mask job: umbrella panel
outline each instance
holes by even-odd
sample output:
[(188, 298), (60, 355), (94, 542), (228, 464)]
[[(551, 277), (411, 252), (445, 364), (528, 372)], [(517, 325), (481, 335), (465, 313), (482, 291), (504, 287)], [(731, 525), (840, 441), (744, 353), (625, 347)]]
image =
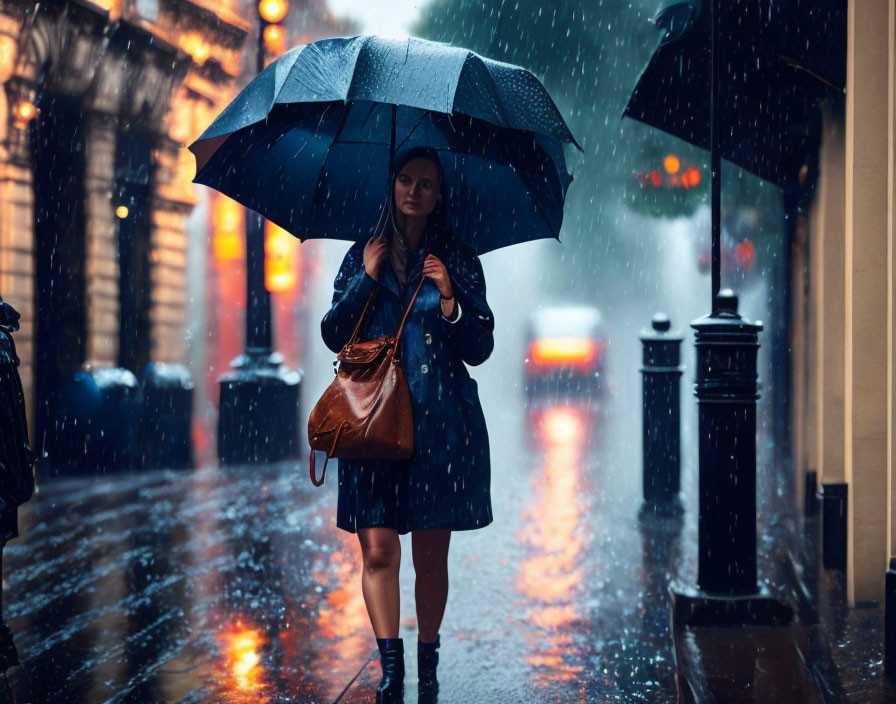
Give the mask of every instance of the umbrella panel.
[[(277, 106), (265, 120), (233, 133), (210, 157), (195, 179), (234, 198), (302, 239), (313, 238), (358, 239), (370, 235), (384, 204), (389, 164), (392, 105), (362, 101), (345, 105), (336, 103)], [(424, 145), (441, 152), (447, 187), (449, 221), (454, 231), (479, 253), (522, 241), (558, 236), (562, 218), (562, 203), (571, 178), (566, 171), (561, 148), (542, 135), (499, 128), (478, 119), (399, 106), (396, 111), (396, 151)]]
[[(720, 148), (723, 157), (778, 185), (794, 176), (804, 155), (803, 141), (817, 117), (816, 101), (837, 86), (845, 61), (845, 41), (842, 35), (843, 3), (833, 0), (783, 2), (732, 0), (718, 3), (721, 73), (719, 90)], [(624, 114), (709, 150), (710, 79), (711, 63), (707, 3), (700, 3), (688, 28), (663, 40), (639, 79)]]

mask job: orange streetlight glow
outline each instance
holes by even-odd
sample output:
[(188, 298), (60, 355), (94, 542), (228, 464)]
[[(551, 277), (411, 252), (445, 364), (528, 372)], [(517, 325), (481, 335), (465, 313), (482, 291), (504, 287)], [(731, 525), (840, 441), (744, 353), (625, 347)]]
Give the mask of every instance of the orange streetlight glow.
[(127, 218), (130, 210), (126, 206), (122, 205), (117, 207), (115, 213), (118, 218), (123, 219)]
[(22, 100), (15, 109), (14, 125), (20, 129), (25, 129), (30, 121), (37, 115), (37, 109), (35, 105), (29, 101), (25, 100)]
[(681, 164), (679, 158), (673, 155), (669, 155), (664, 158), (663, 164), (665, 169), (667, 173), (671, 174), (675, 174), (679, 172)]
[(267, 643), (264, 633), (252, 624), (238, 619), (219, 631), (216, 635), (222, 661), (215, 666), (219, 675), (218, 682), (229, 695), (226, 701), (261, 703), (270, 701), (266, 692), (268, 685), (265, 681), (265, 670), (262, 664), (261, 649)]
[(258, 10), (261, 17), (267, 22), (271, 24), (275, 24), (281, 22), (286, 15), (289, 7), (287, 0), (261, 0), (258, 5)]
[(19, 105), (18, 116), (19, 118), (26, 121), (31, 119), (36, 113), (36, 109), (34, 105), (28, 101), (24, 101)]
[(273, 24), (268, 26), (263, 30), (264, 42), (268, 49), (274, 54), (279, 55), (285, 50), (285, 34), (280, 25)]
[(286, 231), (273, 223), (265, 221), (265, 286), (269, 292), (284, 292), (293, 289), (297, 281), (297, 266), (298, 244), (295, 238)]
[(244, 230), (243, 209), (234, 201), (225, 197), (217, 197), (214, 203), (212, 214), (213, 235), (212, 239), (215, 258), (220, 262), (231, 261), (241, 259), (245, 254), (243, 234)]

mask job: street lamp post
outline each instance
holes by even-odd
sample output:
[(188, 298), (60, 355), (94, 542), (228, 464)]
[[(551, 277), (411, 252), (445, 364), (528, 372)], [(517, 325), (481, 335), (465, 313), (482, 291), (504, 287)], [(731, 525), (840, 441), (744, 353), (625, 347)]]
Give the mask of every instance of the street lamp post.
[[(226, 465), (270, 462), (296, 456), (298, 452), (298, 404), (301, 373), (284, 367), (282, 354), (273, 351), (273, 338), (270, 294), (265, 285), (265, 258), (264, 219), (259, 214), (247, 210), (246, 225), (246, 271), (247, 283), (245, 352), (231, 363), (232, 369), (221, 377), (217, 446), (219, 463)], [(259, 28), (256, 55), (256, 72), (264, 70), (266, 45), (278, 53), (282, 50), (284, 33), (280, 24), (288, 9), (288, 0), (261, 0), (258, 5)]]
[(738, 313), (738, 297), (729, 289), (720, 289), (720, 230), (721, 164), (719, 106), (720, 63), (718, 33), (719, 0), (710, 0), (710, 11), (712, 76), (710, 122), (712, 170), (712, 313), (690, 323), (695, 332), (696, 362), (695, 394), (698, 400), (699, 466), (698, 570), (697, 589), (676, 580), (670, 586), (673, 626), (786, 625), (793, 618), (793, 610), (757, 580), (756, 493), (756, 402), (758, 398), (757, 355), (762, 324), (750, 322)]

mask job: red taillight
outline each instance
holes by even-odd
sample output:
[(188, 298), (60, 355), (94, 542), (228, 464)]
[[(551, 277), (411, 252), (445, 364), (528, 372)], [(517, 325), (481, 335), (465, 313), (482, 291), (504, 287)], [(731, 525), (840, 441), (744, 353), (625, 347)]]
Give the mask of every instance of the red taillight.
[(568, 337), (564, 338), (550, 338), (535, 340), (530, 343), (529, 352), (530, 363), (537, 368), (562, 366), (581, 367), (591, 367), (600, 361), (604, 350), (604, 345), (588, 338)]

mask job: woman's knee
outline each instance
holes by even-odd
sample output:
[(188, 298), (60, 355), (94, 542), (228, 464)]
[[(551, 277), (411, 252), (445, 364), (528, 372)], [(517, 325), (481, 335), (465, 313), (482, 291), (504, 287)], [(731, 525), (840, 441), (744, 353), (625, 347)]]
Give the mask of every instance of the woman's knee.
[(364, 568), (369, 572), (397, 570), (400, 565), (401, 550), (397, 536), (381, 539), (377, 537), (367, 536), (368, 540), (362, 539), (361, 543)]

